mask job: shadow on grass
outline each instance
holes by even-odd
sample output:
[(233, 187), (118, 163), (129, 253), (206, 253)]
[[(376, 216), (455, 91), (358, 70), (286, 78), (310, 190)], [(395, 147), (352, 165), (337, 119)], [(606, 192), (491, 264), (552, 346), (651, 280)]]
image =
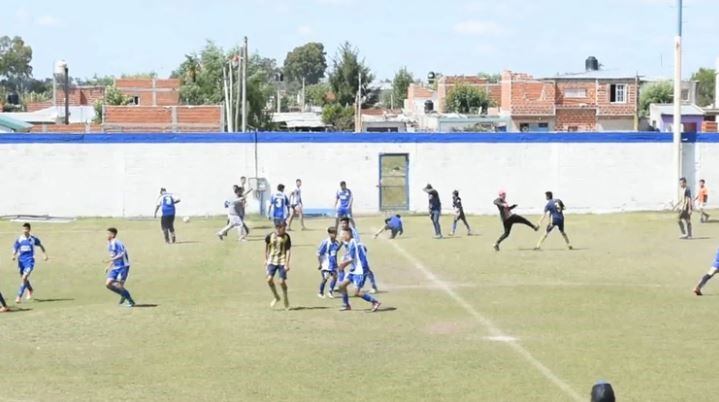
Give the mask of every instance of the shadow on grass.
[(28, 312), (33, 310), (29, 308), (13, 307), (8, 307), (8, 309), (6, 313), (11, 313)]
[(178, 241), (174, 243), (172, 243), (177, 245), (192, 244), (198, 244), (201, 242), (199, 241)]
[(369, 313), (380, 313), (396, 311), (398, 309), (395, 307), (381, 307), (383, 308), (379, 308), (377, 311), (373, 312), (370, 310), (366, 311)]
[(34, 302), (42, 303), (57, 302), (69, 301), (73, 301), (76, 299), (72, 298), (57, 298), (51, 299), (53, 298), (47, 299), (34, 298)]
[(136, 304), (131, 308), (155, 308), (159, 306), (158, 304)]
[(306, 307), (302, 306), (297, 306), (299, 307), (292, 307), (291, 306), (290, 311), (304, 311), (321, 310), (325, 310), (330, 308), (325, 306)]

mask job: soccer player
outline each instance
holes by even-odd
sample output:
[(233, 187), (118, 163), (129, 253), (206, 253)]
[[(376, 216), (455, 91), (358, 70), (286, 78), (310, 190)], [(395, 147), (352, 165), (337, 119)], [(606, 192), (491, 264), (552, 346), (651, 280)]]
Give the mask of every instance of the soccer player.
[(176, 238), (174, 225), (176, 210), (175, 205), (181, 201), (179, 198), (175, 198), (171, 193), (167, 192), (165, 188), (161, 188), (154, 213), (154, 217), (155, 219), (160, 208), (162, 212), (161, 221), (161, 227), (166, 243), (168, 244), (176, 242)]
[(319, 264), (318, 269), (321, 273), (322, 279), (320, 284), (318, 296), (321, 298), (325, 298), (324, 292), (327, 281), (331, 279), (328, 293), (328, 297), (333, 298), (333, 294), (337, 281), (337, 271), (338, 263), (337, 256), (338, 252), (341, 247), (341, 243), (337, 239), (337, 228), (332, 226), (327, 229), (328, 237), (322, 241), (317, 251), (317, 255)]
[(454, 217), (452, 229), (450, 235), (453, 236), (455, 235), (457, 224), (460, 220), (463, 222), (467, 230), (467, 235), (472, 237), (472, 232), (469, 224), (468, 223), (464, 212), (461, 198), (460, 198), (458, 190), (454, 190), (452, 194), (452, 203), (454, 211)]
[[(682, 235), (680, 239), (692, 239), (692, 232), (691, 215), (693, 211), (693, 202), (690, 188), (688, 187), (686, 178), (682, 177), (679, 181), (680, 191), (680, 200), (678, 204), (674, 206), (674, 209), (679, 211), (678, 222)], [(686, 223), (686, 229), (684, 228)]]
[(14, 262), (17, 258), (19, 273), (21, 278), (21, 282), (16, 299), (16, 303), (21, 303), (23, 295), (27, 290), (27, 300), (31, 300), (33, 293), (33, 288), (29, 280), (29, 278), (35, 267), (35, 256), (34, 258), (35, 247), (39, 247), (43, 255), (43, 259), (47, 261), (48, 257), (44, 246), (39, 239), (31, 234), (31, 225), (27, 223), (22, 224), (23, 234), (14, 241), (12, 259)]
[(382, 232), (389, 230), (391, 232), (390, 237), (391, 239), (395, 239), (397, 235), (402, 235), (404, 231), (403, 230), (403, 224), (401, 218), (402, 217), (398, 214), (385, 219), (385, 226), (377, 231), (374, 235), (375, 240)]
[(302, 231), (306, 229), (304, 222), (303, 204), (302, 200), (301, 191), (302, 182), (301, 179), (296, 179), (296, 187), (290, 194), (290, 215), (288, 223), (288, 231), (291, 231), (291, 224), (295, 216), (299, 217)]
[(353, 198), (352, 191), (348, 189), (345, 181), (340, 181), (340, 188), (337, 192), (334, 206), (336, 210), (336, 226), (339, 226), (339, 222), (344, 218), (348, 218), (354, 227), (355, 223), (352, 214)]
[(505, 239), (509, 237), (513, 225), (519, 223), (531, 227), (534, 231), (539, 231), (539, 226), (536, 226), (524, 217), (515, 214), (511, 211), (516, 208), (518, 204), (510, 205), (506, 199), (506, 192), (502, 190), (499, 193), (499, 197), (494, 201), (494, 205), (498, 208), (505, 232), (500, 236), (493, 246), (496, 251), (500, 251), (500, 245)]
[(423, 190), (428, 194), (429, 202), (429, 215), (432, 221), (435, 233), (435, 239), (440, 239), (443, 237), (441, 231), (440, 221), (441, 211), (441, 203), (438, 192), (433, 188), (431, 184), (427, 184), (427, 186)]
[(220, 240), (224, 240), (230, 230), (236, 227), (241, 241), (245, 241), (249, 231), (246, 227), (243, 219), (245, 212), (245, 202), (247, 193), (244, 193), (244, 189), (236, 186), (234, 190), (235, 194), (234, 198), (225, 201), (225, 206), (228, 211), (228, 224), (216, 234)]
[(105, 285), (107, 289), (121, 296), (120, 303), (121, 305), (127, 302), (126, 307), (135, 307), (135, 302), (130, 293), (125, 287), (125, 283), (128, 277), (130, 268), (129, 255), (125, 246), (121, 241), (117, 239), (118, 230), (113, 227), (107, 229), (108, 250), (110, 254), (110, 259), (104, 262), (108, 263), (105, 271), (107, 275)]
[(711, 267), (707, 273), (702, 277), (700, 281), (694, 289), (693, 292), (698, 296), (703, 296), (702, 289), (710, 279), (712, 279), (719, 271), (719, 251), (717, 251), (714, 261)]
[[(367, 248), (361, 241), (359, 232), (348, 217), (343, 217), (340, 221), (341, 230), (346, 230), (351, 231), (352, 237), (363, 250), (363, 256), (366, 256), (367, 252)], [(364, 271), (366, 278), (370, 280), (371, 288), (370, 293), (374, 293), (378, 292), (378, 288), (375, 274), (371, 269), (368, 264), (365, 264)], [(344, 271), (340, 270), (340, 280), (342, 280), (343, 272)]]
[(287, 218), (289, 215), (289, 205), (290, 203), (288, 197), (284, 193), (285, 186), (282, 184), (277, 185), (277, 192), (271, 197), (270, 202), (268, 209), (268, 215), (274, 222), (275, 228), (281, 223), (286, 223)]
[(280, 285), (283, 293), (284, 306), (287, 311), (290, 307), (288, 296), (287, 279), (287, 274), (290, 270), (291, 242), (291, 238), (286, 232), (286, 222), (278, 222), (275, 227), (275, 231), (267, 235), (265, 239), (265, 243), (266, 279), (269, 287), (273, 294), (274, 298), (269, 306), (273, 307), (280, 301), (280, 297), (276, 289), (274, 278), (276, 274), (279, 276)]
[(699, 180), (699, 190), (695, 200), (697, 201), (699, 209), (701, 214), (700, 218), (700, 222), (703, 223), (708, 222), (710, 215), (705, 212), (705, 208), (708, 201), (709, 192), (704, 179)]
[(0, 293), (0, 313), (8, 312), (9, 310), (7, 306), (6, 302), (1, 292)]
[(343, 304), (342, 311), (352, 310), (349, 302), (348, 285), (353, 284), (355, 288), (354, 296), (359, 297), (372, 304), (372, 312), (377, 311), (381, 304), (380, 302), (368, 293), (361, 291), (367, 278), (365, 268), (367, 266), (366, 249), (354, 239), (352, 237), (352, 231), (345, 228), (342, 232), (342, 238), (346, 251), (339, 266), (346, 274), (339, 287), (342, 296)]
[(573, 249), (569, 239), (564, 230), (564, 218), (563, 211), (565, 210), (565, 206), (560, 199), (554, 199), (552, 191), (547, 191), (545, 194), (547, 203), (544, 209), (545, 213), (540, 220), (538, 226), (542, 225), (546, 217), (549, 216), (549, 223), (544, 234), (537, 243), (535, 250), (539, 250), (551, 231), (556, 227), (557, 227), (564, 239), (569, 250)]

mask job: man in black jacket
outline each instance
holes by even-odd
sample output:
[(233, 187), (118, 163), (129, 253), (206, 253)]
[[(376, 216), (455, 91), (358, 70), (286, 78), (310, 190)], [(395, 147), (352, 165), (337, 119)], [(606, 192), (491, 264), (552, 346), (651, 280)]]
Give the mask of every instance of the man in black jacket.
[(512, 227), (515, 223), (518, 223), (526, 225), (537, 231), (539, 230), (539, 226), (533, 224), (528, 220), (522, 216), (516, 215), (511, 211), (517, 207), (517, 204), (511, 205), (506, 201), (506, 191), (499, 191), (499, 197), (494, 202), (498, 209), (500, 214), (504, 228), (504, 232), (494, 244), (494, 250), (499, 251), (500, 243), (506, 239), (510, 235)]
[(429, 215), (432, 221), (435, 233), (435, 239), (441, 239), (442, 237), (440, 222), (441, 210), (441, 202), (437, 190), (433, 189), (432, 184), (428, 184), (423, 190), (428, 194), (429, 204)]

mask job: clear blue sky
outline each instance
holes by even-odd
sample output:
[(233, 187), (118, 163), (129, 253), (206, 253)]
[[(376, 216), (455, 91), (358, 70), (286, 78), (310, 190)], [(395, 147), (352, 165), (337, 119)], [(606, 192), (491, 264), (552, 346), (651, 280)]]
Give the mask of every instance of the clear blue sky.
[[(331, 58), (340, 43), (347, 40), (356, 45), (378, 78), (388, 78), (404, 64), (417, 76), (424, 77), (429, 70), (450, 74), (474, 74), (481, 71), (498, 72), (503, 69), (526, 72), (539, 76), (583, 70), (584, 58), (595, 55), (606, 68), (652, 76), (671, 76), (676, 14), (675, 0), (323, 0), (135, 0), (113, 1), (3, 0), (0, 15), (0, 35), (20, 35), (32, 46), (35, 77), (50, 76), (54, 60), (65, 58), (74, 77), (155, 71), (162, 76), (168, 75), (183, 59), (185, 54), (201, 48), (209, 38), (227, 49), (240, 41), (245, 34), (250, 38), (250, 49), (282, 62), (288, 50), (310, 40), (324, 43)], [(701, 66), (713, 67), (719, 52), (719, 0), (685, 0), (685, 77)]]

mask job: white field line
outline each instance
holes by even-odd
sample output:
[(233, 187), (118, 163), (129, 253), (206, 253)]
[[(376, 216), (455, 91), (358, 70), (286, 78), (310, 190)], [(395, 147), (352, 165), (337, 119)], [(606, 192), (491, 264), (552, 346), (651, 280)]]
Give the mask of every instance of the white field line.
[(563, 380), (556, 375), (546, 366), (538, 360), (527, 350), (516, 341), (510, 341), (514, 338), (506, 334), (489, 319), (482, 314), (458, 294), (454, 290), (450, 285), (440, 279), (416, 258), (400, 246), (394, 240), (389, 243), (419, 271), (429, 280), (440, 288), (452, 299), (483, 326), (486, 328), (492, 338), (511, 340), (503, 343), (508, 345), (516, 353), (522, 357), (536, 369), (547, 379), (563, 391), (567, 396), (576, 401), (582, 401), (586, 400), (575, 391)]

